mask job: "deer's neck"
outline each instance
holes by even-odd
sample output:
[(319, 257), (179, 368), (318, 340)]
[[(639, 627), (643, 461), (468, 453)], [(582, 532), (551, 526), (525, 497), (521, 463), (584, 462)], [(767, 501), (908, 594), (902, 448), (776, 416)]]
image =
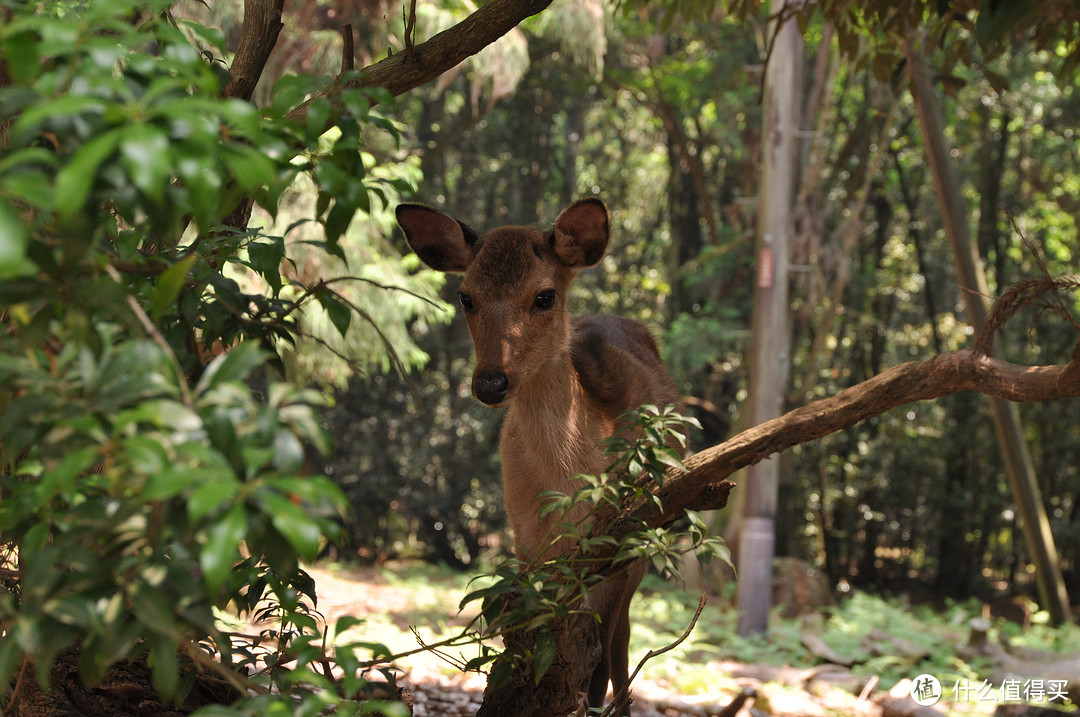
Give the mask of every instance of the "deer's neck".
[[(609, 433), (591, 407), (568, 349), (553, 356), (539, 368), (521, 388), (509, 407), (506, 425), (515, 450), (527, 452), (538, 461), (537, 473), (568, 483), (572, 476), (581, 473), (594, 473), (603, 470), (602, 455), (595, 445)], [(566, 486), (550, 486), (562, 490)]]

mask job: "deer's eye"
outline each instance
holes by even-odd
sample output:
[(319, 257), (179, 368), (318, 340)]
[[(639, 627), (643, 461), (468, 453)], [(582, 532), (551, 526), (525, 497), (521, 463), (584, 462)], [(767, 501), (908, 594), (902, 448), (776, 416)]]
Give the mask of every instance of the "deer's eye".
[(554, 304), (556, 293), (554, 289), (550, 289), (539, 292), (534, 299), (534, 307), (539, 310), (546, 310), (551, 308)]
[(465, 310), (470, 312), (473, 308), (473, 302), (471, 296), (465, 293), (459, 293), (459, 302), (464, 309)]

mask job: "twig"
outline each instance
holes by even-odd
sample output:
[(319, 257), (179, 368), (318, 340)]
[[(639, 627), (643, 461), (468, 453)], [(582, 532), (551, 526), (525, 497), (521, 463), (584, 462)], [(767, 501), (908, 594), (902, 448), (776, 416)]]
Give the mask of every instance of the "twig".
[[(415, 626), (410, 626), (410, 630), (422, 650), (430, 652), (449, 664), (457, 670), (461, 672), (467, 672), (468, 661), (460, 651), (457, 657), (439, 648), (438, 644), (430, 645), (426, 643)], [(463, 643), (467, 645), (474, 641), (470, 639), (470, 642)], [(476, 644), (480, 644), (480, 640), (476, 640)]]
[(240, 675), (212, 657), (202, 646), (195, 642), (188, 640), (183, 645), (184, 652), (197, 664), (220, 676), (241, 694), (246, 694), (251, 691), (266, 693), (266, 688), (252, 681), (243, 679)]
[[(1008, 216), (1011, 224), (1025, 247), (1036, 262), (1040, 270), (1045, 278), (1052, 278), (1042, 254), (1034, 243), (1029, 241), (1020, 228), (1017, 223), (1014, 216), (1010, 213)], [(1080, 323), (1072, 315), (1072, 314), (1065, 304), (1059, 292), (1055, 290), (1053, 293), (1053, 297), (1057, 305), (1057, 309), (1060, 314), (1066, 318), (1078, 329), (1080, 329)]]
[(407, 288), (391, 284), (385, 284), (361, 276), (341, 276), (325, 279), (320, 279), (315, 284), (308, 286), (298, 281), (291, 281), (290, 284), (303, 289), (303, 293), (293, 301), (293, 305), (284, 312), (280, 318), (284, 318), (300, 307), (302, 303), (312, 295), (334, 283), (346, 281), (352, 281), (365, 283), (380, 289), (401, 292), (426, 303), (432, 307), (445, 311), (445, 307), (438, 304), (435, 300), (421, 295)]
[(415, 53), (414, 48), (416, 21), (416, 0), (410, 0), (409, 9), (407, 14), (403, 6), (402, 10), (404, 21), (404, 38), (406, 53), (406, 58), (410, 61), (415, 60)]
[(31, 658), (24, 654), (17, 677), (12, 687), (10, 699), (3, 714), (12, 714), (13, 709), (18, 698), (19, 694), (25, 674), (31, 662)]
[(347, 23), (342, 26), (341, 31), (343, 45), (340, 76), (353, 71), (355, 67), (355, 52), (353, 32), (351, 23)]
[(690, 622), (682, 635), (673, 642), (662, 648), (649, 651), (638, 664), (625, 685), (614, 696), (612, 701), (600, 716), (609, 717), (618, 710), (621, 714), (629, 705), (629, 688), (647, 661), (671, 650), (678, 646), (687, 639), (693, 630), (707, 602), (707, 595), (703, 592), (699, 600), (699, 604)]
[(1009, 287), (995, 302), (992, 309), (983, 326), (978, 332), (973, 343), (974, 350), (986, 356), (990, 355), (994, 338), (998, 330), (1023, 307), (1032, 305), (1055, 311), (1080, 330), (1080, 324), (1065, 305), (1061, 298), (1060, 291), (1080, 291), (1080, 276), (1066, 276), (1054, 278), (1045, 275), (1043, 278), (1021, 280)]
[(339, 294), (337, 294), (337, 299), (343, 303), (362, 318), (376, 333), (387, 352), (391, 363), (400, 377), (404, 380), (414, 400), (419, 407), (423, 405), (422, 399), (413, 383), (408, 378), (408, 371), (394, 347), (377, 322), (368, 312)]
[(869, 698), (869, 696), (876, 687), (879, 681), (879, 675), (873, 674), (867, 682), (858, 696), (855, 710), (858, 714), (861, 705), (865, 704)]
[[(772, 58), (776, 41), (784, 24), (793, 19), (801, 12), (805, 11), (807, 3), (805, 1), (797, 4), (793, 3), (786, 5), (781, 10), (767, 18), (767, 23), (774, 23), (772, 36), (767, 38), (766, 56), (764, 64), (767, 68)], [(759, 88), (758, 105), (763, 102), (765, 91), (765, 79), (766, 73), (762, 72)], [(768, 24), (765, 31), (768, 33)]]
[[(188, 385), (186, 376), (175, 353), (133, 295), (126, 293), (126, 302), (145, 331), (151, 338), (165, 353), (176, 372), (179, 389), (184, 403), (189, 408), (193, 406), (193, 399)], [(123, 285), (123, 281), (118, 271), (110, 264), (105, 264), (105, 272), (117, 283)]]
[(472, 644), (479, 642), (479, 634), (470, 629), (480, 617), (476, 617), (461, 632), (456, 635), (438, 642), (429, 644), (422, 641), (414, 628), (410, 628), (421, 646), (417, 648), (396, 653), (392, 655), (387, 655), (379, 659), (358, 662), (358, 667), (362, 669), (368, 669), (384, 664), (389, 664), (413, 655), (430, 651), (441, 656), (438, 648)]

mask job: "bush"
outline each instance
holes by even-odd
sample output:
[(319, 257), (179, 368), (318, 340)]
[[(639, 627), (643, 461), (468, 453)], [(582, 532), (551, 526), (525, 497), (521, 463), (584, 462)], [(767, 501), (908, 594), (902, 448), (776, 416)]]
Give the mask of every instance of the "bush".
[[(305, 476), (306, 449), (329, 447), (312, 409), (322, 398), (274, 379), (280, 350), (297, 342), (304, 306), (319, 304), (344, 336), (355, 308), (321, 280), (306, 285), (290, 277), (285, 238), (246, 227), (251, 201), (273, 217), (284, 192), (301, 173), (312, 177), (318, 194), (315, 217), (325, 237), (316, 247), (330, 256), (344, 256), (340, 242), (353, 216), (402, 185), (367, 174), (361, 133), (371, 126), (394, 132), (370, 107), (390, 97), (357, 89), (312, 102), (306, 124), (285, 117), (314, 88), (335, 86), (330, 79), (287, 80), (266, 110), (224, 96), (223, 37), (212, 28), (172, 17), (168, 1), (0, 2), (0, 383), (0, 550), (5, 591), (0, 596), (0, 686), (32, 663), (43, 685), (56, 655), (77, 647), (81, 676), (98, 681), (120, 660), (146, 658), (160, 695), (180, 698), (191, 686), (190, 662), (215, 670), (257, 697), (262, 711), (283, 686), (303, 684), (317, 710), (336, 703), (353, 711), (357, 681), (329, 690), (314, 659), (301, 659), (293, 673), (281, 668), (285, 649), (300, 654), (323, 638), (313, 616), (314, 586), (300, 565), (336, 536), (345, 497), (327, 478)], [(274, 621), (263, 636), (226, 635), (215, 621), (215, 610), (229, 607)], [(243, 678), (257, 663), (266, 669), (258, 681)]]

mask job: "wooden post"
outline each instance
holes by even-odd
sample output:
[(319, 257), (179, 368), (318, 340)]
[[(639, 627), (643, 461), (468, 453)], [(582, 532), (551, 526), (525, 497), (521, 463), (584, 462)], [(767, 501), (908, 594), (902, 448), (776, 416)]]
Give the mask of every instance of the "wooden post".
[[(752, 321), (749, 402), (749, 423), (755, 426), (782, 414), (790, 364), (790, 307), (788, 287), (788, 257), (798, 160), (796, 133), (799, 127), (803, 39), (793, 18), (779, 23), (775, 18), (783, 13), (787, 0), (772, 0), (771, 9), (774, 19), (770, 25), (774, 40), (765, 73), (761, 172), (759, 182), (757, 236), (757, 274)], [(746, 488), (745, 518), (739, 542), (738, 579), (739, 634), (743, 635), (765, 631), (772, 600), (772, 570), (780, 461), (778, 455), (749, 467)]]

